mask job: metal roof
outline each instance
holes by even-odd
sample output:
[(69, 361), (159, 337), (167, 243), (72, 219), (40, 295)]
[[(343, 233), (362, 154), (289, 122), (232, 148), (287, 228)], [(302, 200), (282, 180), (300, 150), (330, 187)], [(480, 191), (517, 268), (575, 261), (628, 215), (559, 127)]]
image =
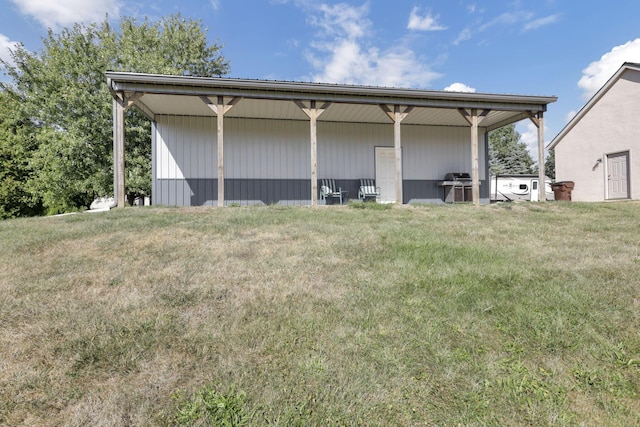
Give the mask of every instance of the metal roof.
[(390, 123), (389, 119), (378, 105), (400, 105), (414, 108), (404, 121), (402, 125), (413, 124), (449, 126), (470, 126), (457, 109), (490, 110), (480, 125), (491, 130), (529, 117), (527, 112), (546, 111), (547, 105), (557, 100), (556, 96), (533, 96), (453, 92), (368, 86), (221, 78), (215, 78), (116, 72), (106, 72), (108, 85), (112, 93), (143, 94), (135, 100), (135, 105), (149, 116), (172, 115), (212, 116), (211, 111), (200, 97), (209, 97), (214, 104), (218, 96), (243, 98), (224, 117), (262, 118), (292, 120), (309, 120), (293, 101), (312, 101), (332, 103), (320, 117), (319, 121), (376, 123)]

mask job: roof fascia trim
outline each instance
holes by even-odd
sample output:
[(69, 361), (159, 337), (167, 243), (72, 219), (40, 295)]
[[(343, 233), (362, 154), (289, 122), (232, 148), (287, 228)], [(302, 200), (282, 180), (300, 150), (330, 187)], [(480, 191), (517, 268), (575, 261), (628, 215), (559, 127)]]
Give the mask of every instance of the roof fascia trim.
[(307, 99), (360, 104), (374, 104), (385, 103), (429, 107), (452, 108), (479, 108), (509, 111), (522, 111), (527, 110), (546, 111), (546, 105), (556, 101), (557, 97), (482, 94), (371, 87), (367, 86), (331, 85), (317, 83), (273, 82), (216, 78), (206, 78), (107, 72), (108, 86), (113, 91), (129, 91), (161, 94), (219, 96), (242, 96), (248, 98), (286, 100)]

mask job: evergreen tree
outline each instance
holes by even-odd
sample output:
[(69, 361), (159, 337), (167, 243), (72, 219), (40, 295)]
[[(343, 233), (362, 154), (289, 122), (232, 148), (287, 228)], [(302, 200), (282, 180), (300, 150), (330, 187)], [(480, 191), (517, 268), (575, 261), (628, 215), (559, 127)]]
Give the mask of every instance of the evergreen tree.
[(492, 175), (507, 174), (528, 174), (532, 173), (533, 161), (528, 151), (526, 144), (520, 141), (521, 136), (515, 129), (515, 124), (511, 124), (490, 132), (489, 137), (489, 160), (490, 172)]
[(551, 180), (555, 180), (555, 152), (554, 150), (550, 150), (545, 162), (545, 172), (546, 176), (550, 178)]

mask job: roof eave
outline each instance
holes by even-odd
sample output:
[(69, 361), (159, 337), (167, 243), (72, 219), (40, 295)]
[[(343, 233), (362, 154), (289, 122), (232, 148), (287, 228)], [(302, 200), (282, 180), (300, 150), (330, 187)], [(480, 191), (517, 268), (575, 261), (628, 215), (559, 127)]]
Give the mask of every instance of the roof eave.
[(324, 101), (374, 104), (383, 103), (446, 108), (470, 108), (524, 111), (546, 111), (547, 104), (557, 101), (556, 96), (530, 96), (451, 92), (364, 86), (256, 80), (163, 75), (116, 72), (106, 72), (108, 84), (111, 91), (148, 92), (171, 94), (213, 96), (239, 96), (274, 99), (320, 99)]
[(640, 64), (637, 63), (625, 62), (616, 72), (590, 99), (553, 139), (548, 145), (546, 149), (553, 150), (569, 132), (586, 114), (609, 90), (619, 79), (622, 75), (622, 74), (628, 70), (640, 71)]

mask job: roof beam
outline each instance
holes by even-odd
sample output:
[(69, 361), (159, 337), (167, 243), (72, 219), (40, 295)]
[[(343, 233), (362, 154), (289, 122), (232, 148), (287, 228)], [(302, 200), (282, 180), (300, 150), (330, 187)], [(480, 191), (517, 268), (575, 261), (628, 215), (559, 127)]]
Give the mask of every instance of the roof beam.
[[(472, 116), (473, 112), (473, 108), (471, 113), (467, 111), (467, 110), (463, 108), (459, 108), (458, 111), (467, 122), (471, 126), (473, 126), (473, 120)], [(492, 111), (488, 109), (484, 109), (481, 114), (477, 115), (477, 121), (476, 125), (479, 125), (482, 121), (482, 120)]]
[(525, 112), (529, 118), (534, 124), (535, 126), (539, 128), (540, 126), (539, 114), (541, 117), (542, 113), (543, 112), (535, 112), (535, 113), (531, 111), (525, 111)]
[(498, 129), (507, 125), (509, 125), (519, 121), (527, 118), (529, 116), (524, 112), (522, 113), (505, 120), (498, 122), (495, 123), (490, 126), (487, 127), (487, 131), (490, 131)]
[[(394, 105), (392, 110), (389, 105), (381, 104), (379, 106), (382, 110), (391, 120), (393, 122), (400, 121), (401, 123), (414, 108), (414, 106), (406, 106), (403, 111), (400, 112), (401, 106), (399, 105)], [(395, 115), (399, 113), (399, 116)]]
[(294, 100), (294, 102), (310, 119), (313, 113), (317, 119), (331, 104), (331, 102), (324, 102), (318, 109), (316, 100), (309, 101), (309, 106), (306, 105), (304, 101), (298, 100)]
[(124, 91), (116, 92), (114, 98), (125, 110), (132, 106), (134, 102), (143, 96), (145, 92), (130, 92), (128, 93)]
[(243, 98), (239, 97), (234, 97), (227, 103), (225, 103), (224, 96), (217, 96), (219, 102), (215, 103), (207, 96), (200, 95), (200, 99), (217, 115), (224, 115), (239, 102)]
[(154, 121), (155, 119), (155, 113), (140, 99), (134, 100), (133, 106), (134, 106), (140, 111), (150, 120)]

